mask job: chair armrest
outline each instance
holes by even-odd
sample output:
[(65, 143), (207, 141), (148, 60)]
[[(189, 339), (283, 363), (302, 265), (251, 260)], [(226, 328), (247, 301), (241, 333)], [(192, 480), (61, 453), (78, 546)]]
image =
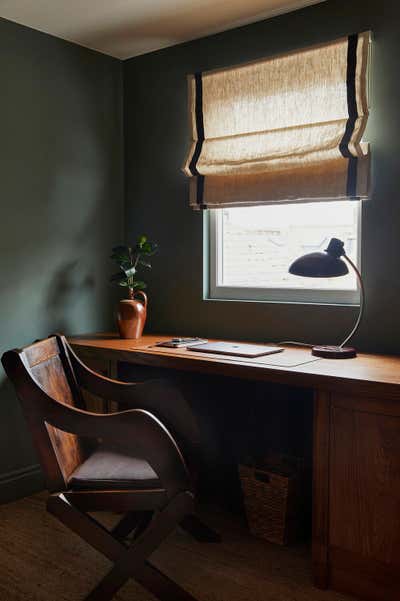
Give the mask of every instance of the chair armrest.
[(154, 414), (181, 440), (185, 440), (195, 447), (200, 445), (200, 435), (198, 425), (190, 406), (177, 386), (172, 382), (166, 379), (155, 379), (137, 383), (120, 381), (106, 377), (94, 371), (83, 363), (68, 344), (66, 343), (73, 369), (79, 385), (89, 392), (109, 401), (114, 401), (126, 408), (135, 408), (147, 410)]
[[(81, 437), (100, 438), (127, 453), (147, 460), (159, 477), (168, 497), (172, 497), (179, 491), (191, 489), (189, 473), (179, 447), (166, 427), (150, 412), (140, 409), (133, 409), (111, 414), (102, 414), (92, 413), (60, 402), (48, 395), (37, 380), (25, 369), (23, 359), (19, 351), (10, 351), (4, 354), (2, 360), (8, 374), (14, 374), (19, 396), (28, 420), (38, 423), (46, 423), (63, 431), (69, 432)], [(25, 403), (25, 398), (29, 396), (30, 402)]]
[(129, 403), (129, 399), (134, 398), (137, 384), (135, 383), (119, 381), (105, 376), (93, 370), (82, 362), (64, 338), (63, 338), (65, 347), (67, 348), (69, 357), (78, 385), (93, 394), (109, 401), (114, 401), (118, 403)]

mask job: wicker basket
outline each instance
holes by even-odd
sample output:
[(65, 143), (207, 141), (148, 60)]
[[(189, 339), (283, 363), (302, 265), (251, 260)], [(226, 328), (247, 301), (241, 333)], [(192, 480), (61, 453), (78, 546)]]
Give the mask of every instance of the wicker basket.
[(274, 543), (285, 545), (296, 541), (304, 535), (305, 525), (304, 505), (305, 495), (305, 473), (303, 460), (281, 456), (278, 460), (265, 462), (260, 468), (243, 464), (239, 465), (239, 471), (249, 529), (253, 535)]

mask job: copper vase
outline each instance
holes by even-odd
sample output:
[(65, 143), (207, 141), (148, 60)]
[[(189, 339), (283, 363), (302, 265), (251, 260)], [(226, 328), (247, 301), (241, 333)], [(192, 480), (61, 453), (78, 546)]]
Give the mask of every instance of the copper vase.
[[(147, 295), (142, 291), (137, 291), (129, 290), (129, 299), (120, 300), (117, 315), (117, 321), (120, 337), (126, 339), (136, 339), (141, 338), (146, 319), (147, 311)], [(143, 297), (143, 303), (133, 297), (140, 295)]]

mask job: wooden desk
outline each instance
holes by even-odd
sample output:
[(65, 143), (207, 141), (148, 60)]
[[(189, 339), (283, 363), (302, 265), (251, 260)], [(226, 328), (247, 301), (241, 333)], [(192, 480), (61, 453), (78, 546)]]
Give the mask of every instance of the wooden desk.
[(251, 359), (197, 353), (184, 349), (157, 348), (153, 345), (169, 336), (145, 336), (139, 340), (122, 340), (112, 335), (99, 334), (69, 339), (75, 350), (85, 362), (114, 376), (117, 361), (129, 363), (278, 383), (312, 389), (314, 394), (313, 523), (313, 571), (316, 585), (351, 593), (367, 601), (398, 601), (400, 597), (400, 470), (400, 358), (380, 355), (361, 355), (355, 359), (339, 360), (315, 359), (307, 349), (288, 347), (284, 353)]

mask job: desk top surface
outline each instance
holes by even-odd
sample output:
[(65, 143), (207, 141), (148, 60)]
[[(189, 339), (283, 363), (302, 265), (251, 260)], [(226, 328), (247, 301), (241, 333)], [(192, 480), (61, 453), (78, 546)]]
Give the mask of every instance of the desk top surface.
[(83, 356), (102, 357), (109, 359), (145, 365), (250, 379), (276, 382), (325, 390), (371, 395), (382, 394), (387, 398), (400, 399), (400, 357), (383, 355), (361, 354), (352, 359), (325, 359), (312, 357), (310, 349), (290, 346), (286, 346), (283, 353), (253, 358), (247, 358), (196, 352), (183, 348), (174, 349), (154, 346), (158, 342), (169, 339), (173, 336), (159, 335), (146, 335), (138, 340), (126, 340), (119, 338), (117, 334), (101, 333), (68, 338), (71, 344)]

